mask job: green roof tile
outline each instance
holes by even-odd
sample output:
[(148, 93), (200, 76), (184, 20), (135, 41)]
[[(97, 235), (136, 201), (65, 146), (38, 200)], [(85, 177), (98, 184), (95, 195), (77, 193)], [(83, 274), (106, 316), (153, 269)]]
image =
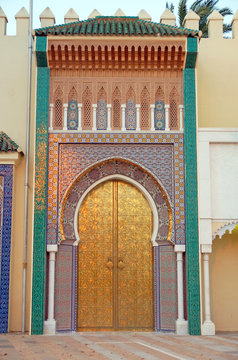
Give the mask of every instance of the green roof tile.
[(0, 133), (0, 151), (8, 152), (9, 151), (13, 152), (15, 151), (19, 151), (19, 145), (16, 144), (7, 134), (2, 131)]
[(93, 27), (93, 31), (92, 35), (95, 35), (93, 34), (97, 35), (98, 33), (98, 23), (99, 22), (95, 21)]
[(100, 35), (111, 36), (111, 35), (126, 36), (178, 36), (199, 37), (199, 31), (172, 26), (165, 24), (155, 23), (150, 21), (142, 20), (137, 17), (131, 17), (123, 16), (125, 17), (111, 16), (98, 16), (91, 19), (71, 23), (36, 29), (34, 33), (38, 36), (57, 35), (66, 35), (82, 36), (91, 35), (96, 36)]
[(124, 35), (129, 35), (129, 30), (127, 24), (127, 22), (125, 21), (123, 21), (123, 31)]
[(147, 27), (149, 34), (149, 35), (153, 35), (154, 33), (153, 29), (150, 23), (148, 21), (147, 26)]
[(147, 29), (144, 23), (145, 22), (141, 22), (141, 25), (140, 23), (142, 32), (143, 35), (147, 34)]
[(112, 20), (111, 23), (111, 34), (114, 34), (112, 35), (116, 34), (116, 24), (114, 20)]
[(123, 35), (122, 25), (120, 21), (118, 21), (117, 24), (117, 34), (121, 35), (122, 33)]
[(89, 22), (87, 28), (86, 34), (90, 34), (91, 36), (93, 26), (92, 22)]
[(129, 24), (129, 31), (130, 35), (134, 35), (135, 33), (135, 28), (133, 23), (130, 19)]
[(102, 19), (99, 24), (99, 32), (98, 30), (99, 35), (104, 34), (104, 22)]
[(141, 30), (138, 22), (136, 22), (135, 25), (135, 29), (136, 35), (140, 35), (141, 34)]
[(85, 21), (82, 25), (80, 30), (80, 34), (85, 34), (86, 32), (87, 24)]
[(110, 27), (110, 23), (107, 19), (105, 26), (105, 35), (109, 35), (108, 34), (110, 35), (111, 31)]

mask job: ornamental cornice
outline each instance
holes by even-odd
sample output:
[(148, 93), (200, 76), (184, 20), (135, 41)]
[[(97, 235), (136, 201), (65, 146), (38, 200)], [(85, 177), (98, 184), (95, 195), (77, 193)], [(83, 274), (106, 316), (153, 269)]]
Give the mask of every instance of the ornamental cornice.
[(48, 38), (48, 62), (51, 69), (99, 70), (122, 70), (126, 69), (131, 70), (182, 70), (184, 67), (185, 57), (186, 39), (177, 38), (167, 39), (135, 39), (127, 38), (127, 40), (115, 38), (116, 39), (106, 39), (105, 37), (91, 38), (64, 38), (64, 39), (54, 38)]

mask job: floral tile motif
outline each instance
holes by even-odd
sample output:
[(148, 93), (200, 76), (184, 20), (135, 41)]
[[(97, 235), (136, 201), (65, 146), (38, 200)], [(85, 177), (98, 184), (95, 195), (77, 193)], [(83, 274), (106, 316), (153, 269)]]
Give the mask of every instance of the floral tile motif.
[(162, 101), (157, 101), (156, 103), (155, 101), (154, 119), (154, 125), (156, 130), (165, 130), (165, 113), (164, 102)]
[(67, 122), (67, 129), (70, 130), (77, 130), (78, 128), (78, 104), (76, 101), (72, 100), (73, 101), (70, 101), (68, 105)]

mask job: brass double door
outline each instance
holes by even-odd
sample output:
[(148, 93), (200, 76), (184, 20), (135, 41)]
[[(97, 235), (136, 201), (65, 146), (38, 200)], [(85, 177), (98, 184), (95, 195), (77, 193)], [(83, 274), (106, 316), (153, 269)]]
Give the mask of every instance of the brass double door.
[(152, 228), (152, 213), (148, 202), (140, 191), (132, 185), (126, 182), (118, 180), (113, 180), (102, 183), (91, 191), (86, 197), (79, 211), (79, 234), (81, 242), (78, 249), (78, 305), (77, 326), (79, 331), (86, 330), (124, 330), (128, 329), (152, 330), (154, 325), (153, 306), (153, 267), (151, 238)]

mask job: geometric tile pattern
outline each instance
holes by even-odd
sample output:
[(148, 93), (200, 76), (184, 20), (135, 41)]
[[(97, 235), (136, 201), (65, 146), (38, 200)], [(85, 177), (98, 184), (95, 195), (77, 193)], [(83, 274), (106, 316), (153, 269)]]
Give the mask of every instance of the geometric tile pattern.
[(54, 134), (49, 134), (49, 156), (48, 179), (48, 218), (47, 243), (52, 244), (57, 243), (58, 225), (58, 208), (67, 189), (71, 184), (75, 178), (92, 165), (100, 161), (111, 158), (121, 158), (132, 162), (138, 164), (150, 172), (166, 191), (172, 206), (174, 227), (175, 231), (175, 242), (179, 244), (185, 243), (185, 221), (184, 198), (184, 177), (183, 154), (183, 134), (179, 133), (161, 134), (156, 133), (146, 134), (109, 134), (105, 133), (97, 134), (86, 133), (80, 134), (56, 133)]
[(136, 110), (135, 105), (133, 100), (128, 100), (126, 105), (126, 109), (125, 113), (126, 117), (126, 130), (136, 130)]
[(156, 130), (165, 130), (165, 113), (164, 102), (162, 101), (157, 101), (155, 102), (154, 119), (154, 125)]
[(1, 196), (1, 205), (0, 203), (1, 211), (0, 217), (1, 219), (1, 235), (0, 264), (1, 269), (0, 274), (0, 333), (4, 333), (8, 332), (8, 315), (9, 293), (10, 267), (11, 240), (12, 213), (12, 200), (13, 178), (13, 165), (0, 165), (0, 174)]
[(158, 331), (175, 331), (175, 322), (177, 318), (177, 296), (176, 273), (176, 256), (172, 244), (164, 244), (154, 248), (155, 254), (155, 329)]
[(71, 310), (72, 297), (71, 292), (71, 287), (73, 275), (72, 272), (73, 266), (73, 253), (72, 255), (73, 245), (68, 245), (63, 244), (60, 246), (56, 255), (56, 264), (55, 295), (55, 317), (57, 320), (57, 330), (72, 330), (71, 317), (72, 317)]
[(98, 101), (97, 106), (97, 114), (96, 118), (97, 130), (106, 130), (107, 128), (107, 110), (106, 101), (102, 99)]
[(69, 244), (62, 243), (59, 247), (56, 256), (56, 263), (55, 286), (55, 313), (56, 325), (57, 331), (72, 331), (76, 330), (77, 308), (77, 252), (78, 248)]
[[(2, 224), (3, 216), (3, 204), (4, 186), (4, 176), (0, 176), (0, 263), (1, 265), (2, 250), (2, 230), (3, 222)], [(1, 266), (0, 267), (0, 280), (1, 278)]]
[(189, 38), (187, 40), (187, 54), (186, 65), (183, 73), (184, 95), (184, 134), (185, 156), (185, 178), (186, 200), (186, 231), (187, 243), (186, 247), (187, 291), (187, 302), (188, 320), (189, 334), (194, 335), (201, 335), (200, 320), (200, 302), (199, 269), (199, 249), (198, 226), (198, 203), (197, 170), (197, 165), (196, 112), (196, 98), (195, 65), (197, 53), (197, 39)]
[(67, 129), (70, 130), (77, 130), (78, 128), (78, 104), (76, 101), (72, 100), (68, 103), (67, 120)]

